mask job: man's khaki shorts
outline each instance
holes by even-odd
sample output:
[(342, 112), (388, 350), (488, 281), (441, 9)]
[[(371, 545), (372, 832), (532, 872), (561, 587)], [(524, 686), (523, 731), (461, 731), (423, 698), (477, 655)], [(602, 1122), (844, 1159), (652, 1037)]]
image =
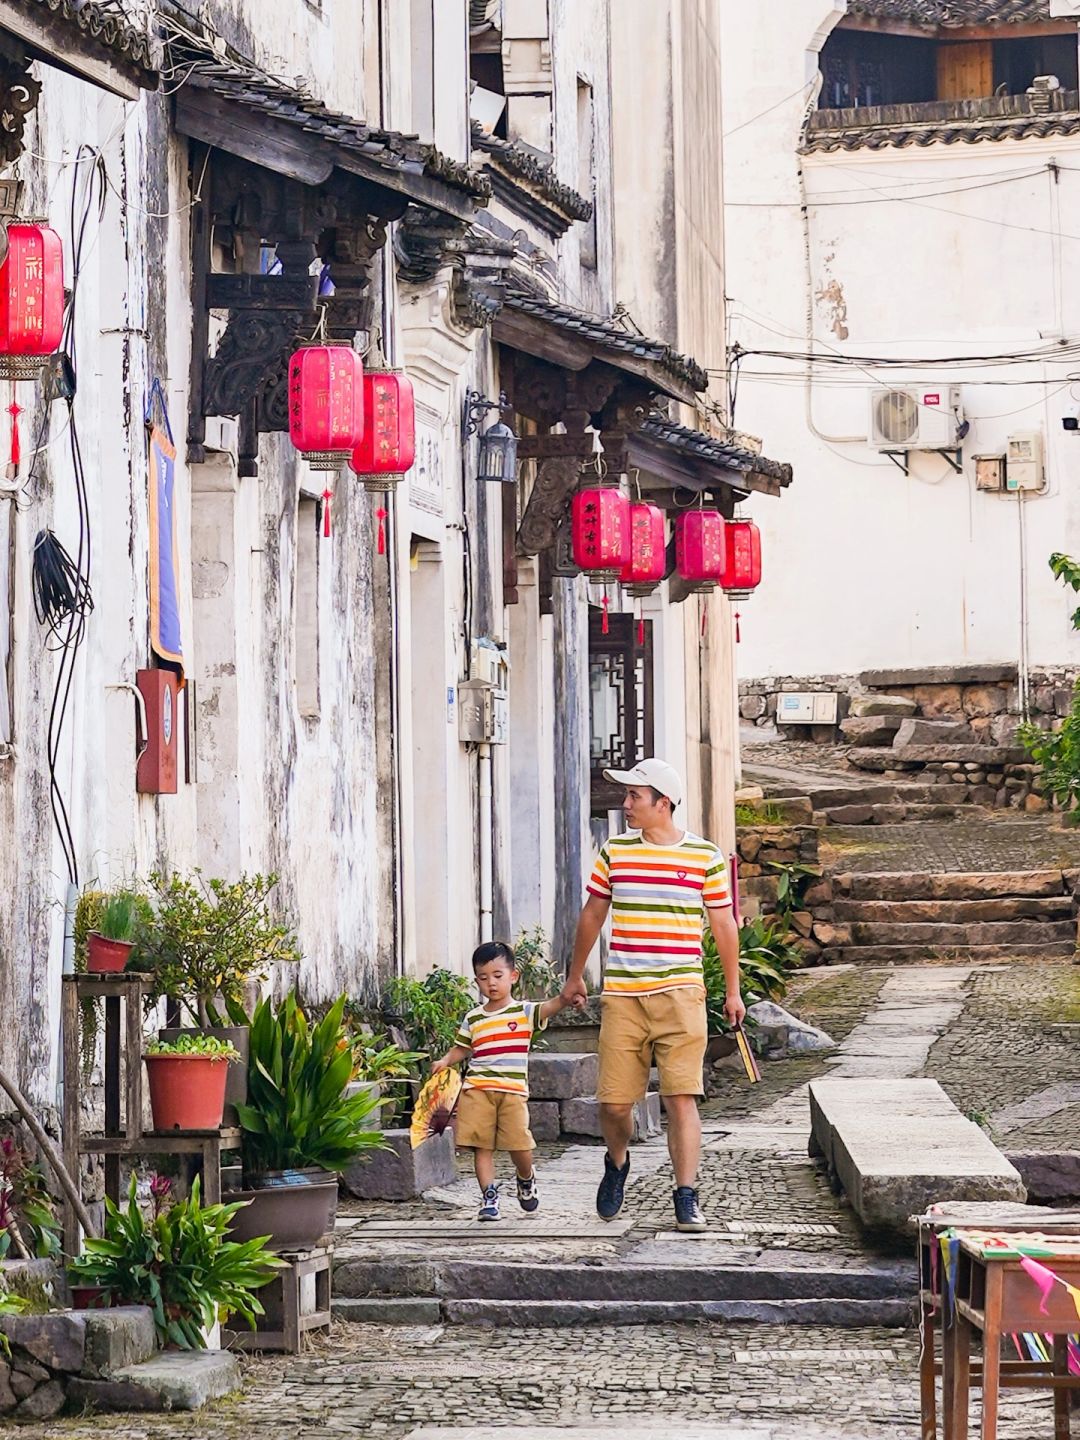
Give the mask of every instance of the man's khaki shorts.
[(645, 1097), (652, 1063), (659, 1069), (661, 1095), (703, 1095), (703, 1068), (707, 1039), (707, 1025), (704, 987), (685, 986), (642, 996), (602, 995), (602, 1016), (599, 1043), (599, 1069), (598, 1100), (614, 1104), (631, 1104)]
[(461, 1094), (456, 1108), (456, 1144), (461, 1147), (493, 1151), (519, 1151), (536, 1149), (530, 1130), (527, 1098), (520, 1094), (467, 1087)]

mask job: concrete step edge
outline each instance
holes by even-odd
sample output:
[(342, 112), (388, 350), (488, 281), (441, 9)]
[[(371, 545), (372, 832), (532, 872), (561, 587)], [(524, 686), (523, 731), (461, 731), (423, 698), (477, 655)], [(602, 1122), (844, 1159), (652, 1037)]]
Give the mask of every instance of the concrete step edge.
[(915, 1304), (909, 1300), (714, 1301), (694, 1302), (597, 1302), (557, 1301), (533, 1302), (473, 1300), (444, 1300), (442, 1307), (444, 1321), (451, 1324), (534, 1327), (602, 1325), (609, 1326), (691, 1322), (793, 1324), (855, 1328), (869, 1326), (908, 1328), (915, 1324)]

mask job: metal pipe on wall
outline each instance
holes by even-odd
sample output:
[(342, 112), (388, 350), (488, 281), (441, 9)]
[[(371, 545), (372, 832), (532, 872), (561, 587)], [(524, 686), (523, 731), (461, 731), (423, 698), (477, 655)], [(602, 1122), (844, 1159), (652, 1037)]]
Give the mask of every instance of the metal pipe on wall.
[(478, 746), (479, 858), (479, 871), (480, 941), (485, 943), (493, 939), (493, 799), (491, 746), (485, 743)]

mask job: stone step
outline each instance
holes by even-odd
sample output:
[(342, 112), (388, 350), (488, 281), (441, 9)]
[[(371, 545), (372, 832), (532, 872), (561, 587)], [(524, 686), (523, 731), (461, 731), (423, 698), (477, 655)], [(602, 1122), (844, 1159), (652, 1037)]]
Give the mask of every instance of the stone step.
[(1017, 872), (945, 873), (931, 872), (860, 872), (833, 875), (834, 892), (838, 898), (878, 900), (937, 899), (976, 900), (1004, 897), (1047, 897), (1072, 894), (1079, 872), (1056, 870)]
[(1029, 756), (1023, 748), (977, 744), (937, 744), (933, 745), (895, 745), (891, 747), (853, 747), (847, 754), (847, 761), (858, 769), (880, 772), (890, 769), (920, 769), (928, 763), (937, 762), (975, 763), (983, 770), (990, 768), (1000, 769), (1007, 765), (1029, 763)]
[(908, 1302), (914, 1293), (914, 1281), (905, 1262), (858, 1268), (823, 1265), (819, 1268), (742, 1265), (637, 1264), (619, 1260), (597, 1264), (544, 1263), (468, 1260), (349, 1260), (337, 1264), (334, 1273), (335, 1301), (437, 1297), (444, 1305), (451, 1302), (626, 1304), (811, 1301)]
[(973, 900), (938, 899), (934, 900), (836, 900), (832, 907), (833, 917), (837, 922), (896, 923), (941, 922), (949, 925), (1022, 920), (1055, 921), (1072, 919), (1075, 903), (1070, 895), (1057, 895), (1043, 898), (1013, 897)]
[(442, 1311), (446, 1323), (480, 1326), (547, 1328), (556, 1327), (653, 1325), (710, 1321), (720, 1323), (751, 1323), (858, 1328), (862, 1327), (907, 1328), (915, 1323), (914, 1300), (886, 1300), (676, 1301), (496, 1301), (468, 1299), (443, 1302)]
[(1031, 943), (956, 945), (901, 944), (855, 945), (830, 947), (821, 951), (820, 962), (827, 965), (847, 964), (881, 966), (916, 964), (931, 959), (946, 958), (953, 961), (975, 964), (1006, 958), (1033, 956), (1045, 958), (1074, 956), (1077, 942), (1073, 939)]
[(975, 947), (985, 945), (1009, 946), (1015, 943), (1038, 945), (1058, 942), (1075, 944), (1077, 932), (1075, 920), (1067, 919), (1057, 921), (1035, 920), (995, 921), (953, 924), (939, 922), (856, 922), (847, 927), (850, 932), (850, 944), (854, 947), (888, 945), (921, 945), (930, 947), (937, 952), (952, 951), (956, 946)]
[(831, 807), (823, 811), (815, 811), (815, 820), (826, 825), (875, 825), (894, 824), (920, 820), (951, 820), (957, 817), (956, 804), (920, 802), (914, 803), (897, 800), (889, 803), (871, 804), (854, 803)]

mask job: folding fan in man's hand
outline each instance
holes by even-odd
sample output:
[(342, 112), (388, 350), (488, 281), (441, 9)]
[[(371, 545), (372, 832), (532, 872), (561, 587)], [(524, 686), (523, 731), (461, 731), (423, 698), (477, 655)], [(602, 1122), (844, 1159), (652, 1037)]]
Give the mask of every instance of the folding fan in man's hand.
[(462, 1081), (459, 1072), (453, 1068), (449, 1068), (430, 1078), (423, 1086), (415, 1103), (410, 1130), (410, 1146), (415, 1149), (427, 1139), (442, 1134), (449, 1126), (462, 1086)]

